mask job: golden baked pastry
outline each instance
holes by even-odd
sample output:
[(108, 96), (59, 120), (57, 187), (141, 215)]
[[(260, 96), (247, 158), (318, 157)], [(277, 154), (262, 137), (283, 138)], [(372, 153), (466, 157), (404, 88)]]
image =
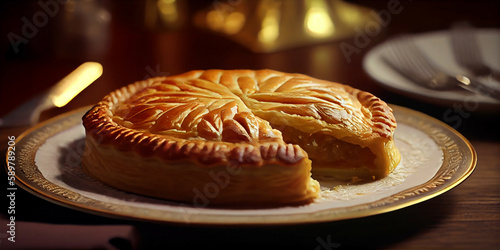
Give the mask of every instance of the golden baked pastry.
[(83, 117), (83, 123), (86, 129), (86, 147), (82, 163), (84, 171), (99, 180), (118, 189), (150, 196), (191, 203), (196, 206), (219, 205), (234, 205), (269, 206), (308, 203), (319, 195), (320, 189), (318, 182), (311, 178), (311, 162), (313, 175), (330, 176), (339, 179), (360, 179), (369, 180), (381, 178), (390, 173), (399, 163), (400, 157), (392, 139), (396, 124), (392, 111), (383, 101), (369, 93), (336, 83), (320, 80), (299, 74), (290, 74), (269, 70), (209, 70), (190, 72), (175, 76), (154, 78), (134, 83), (109, 94)]

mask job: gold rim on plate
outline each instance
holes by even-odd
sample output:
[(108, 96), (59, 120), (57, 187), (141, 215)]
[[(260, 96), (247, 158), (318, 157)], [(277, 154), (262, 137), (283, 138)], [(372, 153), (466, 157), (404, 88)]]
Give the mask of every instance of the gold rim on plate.
[[(123, 219), (130, 219), (155, 222), (193, 224), (218, 225), (269, 225), (315, 223), (356, 218), (389, 212), (416, 204), (432, 198), (450, 190), (465, 180), (473, 171), (476, 165), (477, 157), (475, 150), (465, 137), (452, 128), (438, 120), (416, 111), (391, 104), (398, 123), (407, 125), (422, 131), (431, 138), (443, 152), (443, 162), (431, 179), (422, 184), (409, 188), (375, 201), (351, 206), (331, 208), (293, 214), (259, 213), (247, 213), (243, 210), (237, 213), (207, 213), (189, 212), (189, 206), (184, 209), (181, 205), (177, 210), (168, 212), (152, 207), (145, 207), (112, 203), (88, 197), (83, 194), (60, 186), (46, 179), (35, 162), (35, 157), (38, 150), (50, 137), (75, 126), (81, 124), (81, 117), (91, 107), (84, 107), (58, 116), (39, 124), (25, 132), (16, 139), (16, 184), (31, 193), (53, 203), (92, 214)], [(173, 203), (165, 206), (177, 206)]]

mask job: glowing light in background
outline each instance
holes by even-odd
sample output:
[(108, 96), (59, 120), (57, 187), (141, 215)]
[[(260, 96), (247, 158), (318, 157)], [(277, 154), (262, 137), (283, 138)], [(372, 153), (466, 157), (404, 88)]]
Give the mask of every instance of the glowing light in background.
[(63, 107), (84, 89), (97, 79), (102, 75), (103, 69), (101, 64), (96, 62), (87, 62), (81, 65), (67, 76), (60, 81), (54, 88), (53, 94), (50, 98), (56, 107)]
[(145, 9), (144, 18), (144, 23), (147, 28), (151, 29), (155, 29), (166, 30), (179, 28), (185, 21), (185, 12), (186, 10), (185, 5), (185, 1), (173, 0), (143, 0)]
[(249, 1), (233, 0), (218, 0), (203, 10), (197, 12), (194, 18), (194, 23), (198, 27), (217, 32), (255, 52), (262, 53), (267, 53), (302, 46), (355, 37), (360, 27), (367, 27), (371, 33), (378, 33), (381, 29), (378, 24), (380, 19), (376, 11), (356, 4), (352, 4), (341, 0), (303, 0), (299, 1), (283, 0), (253, 0)]
[(240, 31), (243, 26), (243, 25), (245, 22), (245, 16), (241, 13), (237, 12), (233, 12), (227, 16), (224, 29), (226, 33), (230, 34), (234, 34)]
[(222, 18), (219, 13), (215, 10), (212, 10), (208, 12), (206, 16), (206, 22), (207, 26), (214, 30), (222, 31), (223, 23), (221, 20)]
[(258, 35), (258, 39), (262, 42), (271, 42), (276, 40), (279, 36), (279, 11), (275, 9), (270, 9), (266, 11), (265, 16), (262, 23), (262, 28), (259, 32)]
[(338, 4), (338, 11), (336, 12), (341, 20), (345, 22), (353, 25), (357, 25), (363, 22), (363, 16), (355, 6), (353, 6), (345, 4)]
[(232, 12), (226, 16), (222, 16), (218, 11), (214, 10), (207, 13), (206, 22), (209, 27), (214, 30), (220, 31), (230, 35), (235, 34), (239, 32), (243, 26), (245, 22), (245, 17), (242, 13), (238, 12)]
[(318, 37), (326, 37), (332, 35), (334, 32), (334, 26), (332, 21), (329, 15), (328, 7), (324, 1), (320, 0), (310, 0), (306, 2), (308, 6), (305, 18), (304, 23), (306, 30), (311, 36)]
[(157, 5), (158, 9), (161, 14), (160, 16), (166, 23), (175, 22), (178, 18), (178, 12), (176, 2), (175, 0), (158, 0)]

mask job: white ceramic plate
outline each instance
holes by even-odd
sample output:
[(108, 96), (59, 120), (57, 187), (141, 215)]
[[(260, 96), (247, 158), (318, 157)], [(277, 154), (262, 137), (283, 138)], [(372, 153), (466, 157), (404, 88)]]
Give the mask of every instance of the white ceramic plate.
[(419, 112), (397, 106), (392, 106), (399, 124), (395, 134), (396, 144), (402, 155), (402, 160), (394, 172), (384, 179), (364, 184), (335, 183), (330, 181), (320, 181), (322, 189), (322, 197), (307, 205), (260, 209), (232, 209), (199, 207), (188, 204), (151, 198), (120, 191), (105, 185), (86, 175), (80, 167), (81, 156), (84, 148), (84, 130), (80, 119), (89, 107), (83, 108), (57, 117), (36, 126), (17, 138), (16, 143), (16, 170), (17, 184), (32, 193), (57, 204), (87, 212), (106, 216), (159, 222), (205, 224), (210, 225), (259, 225), (307, 223), (339, 220), (367, 216), (395, 210), (432, 198), (449, 190), (465, 180), (472, 172), (476, 163), (476, 154), (470, 143), (456, 131), (441, 122)]
[[(477, 95), (471, 92), (460, 89), (449, 91), (434, 90), (421, 87), (400, 74), (383, 61), (382, 56), (388, 49), (388, 43), (382, 43), (368, 52), (364, 58), (363, 63), (364, 70), (373, 78), (384, 87), (395, 92), (422, 100), (423, 101), (446, 106), (461, 105), (475, 109), (469, 111), (495, 109), (500, 111), (500, 101), (489, 97)], [(467, 72), (467, 70), (460, 67), (456, 62), (453, 55), (450, 40), (450, 34), (446, 31), (439, 31), (435, 32), (414, 35), (415, 43), (423, 52), (430, 59), (438, 66), (450, 75)], [(479, 29), (476, 33), (476, 37), (486, 64), (495, 69), (500, 71), (500, 30), (496, 29)]]

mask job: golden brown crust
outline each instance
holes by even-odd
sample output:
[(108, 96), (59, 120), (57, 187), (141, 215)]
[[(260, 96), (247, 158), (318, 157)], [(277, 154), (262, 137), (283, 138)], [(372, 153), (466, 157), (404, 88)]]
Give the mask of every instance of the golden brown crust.
[[(311, 164), (308, 155), (301, 146), (290, 142), (288, 134), (284, 134), (277, 128), (299, 135), (327, 137), (327, 143), (339, 139), (336, 145), (362, 152), (366, 148), (371, 151), (362, 165), (345, 174), (347, 166), (352, 166), (352, 162), (345, 165), (332, 166), (350, 178), (354, 174), (370, 178), (380, 178), (390, 173), (399, 162), (399, 154), (393, 143), (393, 133), (396, 127), (396, 122), (391, 110), (386, 103), (373, 95), (342, 84), (334, 83), (299, 74), (289, 74), (271, 70), (198, 70), (171, 77), (159, 77), (137, 82), (112, 92), (85, 114), (83, 120), (87, 135), (87, 143), (92, 144), (92, 149), (109, 148), (103, 151), (113, 155), (130, 153), (159, 161), (149, 167), (161, 175), (163, 169), (158, 163), (177, 164), (189, 162), (201, 169), (213, 169), (224, 165), (237, 166), (251, 170), (271, 166), (279, 166), (291, 169), (290, 176), (300, 172), (300, 179), (308, 184), (302, 184), (300, 194), (293, 202), (310, 199), (317, 196), (319, 189), (316, 182), (308, 180)], [(117, 164), (113, 170), (99, 166), (93, 168), (92, 164), (106, 165), (105, 159), (114, 159), (104, 153), (84, 157), (84, 169), (92, 175), (119, 188), (131, 191), (135, 188), (147, 187), (148, 183), (124, 185), (118, 181), (106, 178), (121, 168)], [(178, 199), (174, 196), (159, 194), (153, 196)], [(236, 198), (232, 197), (225, 201), (221, 198), (221, 204)], [(324, 161), (323, 165), (331, 166), (332, 162)], [(290, 191), (290, 195), (295, 197), (297, 191)], [(175, 177), (169, 176), (169, 180), (175, 182)], [(186, 187), (184, 198), (190, 190)], [(320, 165), (318, 172), (325, 170)]]
[[(215, 83), (223, 85), (217, 89), (228, 88), (230, 92), (223, 93), (237, 100), (242, 93), (264, 103), (269, 99), (293, 103), (310, 102), (310, 98), (296, 98), (293, 91), (286, 92), (291, 94), (278, 97), (267, 94), (274, 93), (287, 89), (288, 85), (297, 86), (297, 82), (303, 82), (304, 86), (295, 90), (299, 91), (310, 87), (313, 83), (323, 85), (331, 85), (336, 88), (344, 91), (353, 96), (346, 96), (355, 102), (359, 101), (368, 111), (368, 117), (354, 117), (359, 119), (364, 118), (363, 122), (370, 126), (363, 127), (365, 131), (356, 130), (350, 131), (343, 129), (351, 134), (355, 139), (368, 139), (373, 140), (374, 135), (390, 139), (396, 127), (396, 122), (391, 110), (383, 101), (369, 93), (357, 90), (345, 85), (331, 83), (298, 74), (287, 74), (270, 70), (261, 70), (257, 71), (243, 70), (224, 71), (220, 70), (210, 70), (206, 71), (192, 71), (178, 76), (155, 78), (135, 83), (117, 90), (107, 96), (84, 116), (84, 124), (94, 137), (99, 138), (104, 143), (112, 142), (122, 150), (136, 150), (144, 156), (154, 154), (168, 160), (176, 160), (185, 157), (193, 157), (203, 164), (210, 162), (230, 161), (259, 163), (265, 160), (276, 159), (286, 164), (291, 164), (305, 156), (301, 148), (276, 141), (257, 146), (257, 151), (253, 145), (243, 144), (232, 144), (239, 142), (249, 142), (253, 131), (232, 119), (219, 130), (227, 135), (227, 139), (219, 143), (201, 140), (191, 141), (168, 136), (163, 137), (151, 131), (143, 131), (139, 132), (116, 123), (111, 117), (120, 103), (127, 100), (143, 89), (173, 80), (185, 80), (198, 79), (207, 80), (199, 84)], [(342, 113), (334, 112), (322, 103), (318, 103), (308, 115), (316, 119), (323, 119), (330, 123), (341, 122), (348, 123), (349, 119), (341, 120)], [(209, 123), (204, 119), (199, 123), (194, 125), (200, 128)], [(205, 139), (211, 139), (208, 130), (201, 131), (200, 135), (206, 134)], [(282, 110), (300, 113), (301, 109), (291, 110), (285, 110), (291, 106), (285, 106)], [(272, 132), (267, 132), (270, 138), (274, 137)], [(240, 156), (241, 152), (246, 152), (246, 157)], [(192, 100), (188, 100), (187, 104), (193, 104)], [(180, 116), (180, 111), (172, 115)], [(273, 131), (268, 125), (265, 129)], [(238, 108), (245, 107), (241, 103)], [(142, 117), (141, 122), (148, 117)], [(334, 94), (343, 93), (339, 91)]]
[[(367, 134), (375, 134), (382, 137), (391, 137), (396, 127), (395, 119), (389, 106), (384, 102), (370, 93), (358, 90), (349, 86), (313, 78), (305, 75), (285, 73), (271, 70), (260, 70), (256, 71), (248, 70), (208, 70), (206, 71), (191, 71), (173, 78), (182, 79), (194, 79), (198, 78), (217, 83), (227, 87), (234, 93), (240, 97), (252, 95), (255, 97), (260, 97), (260, 100), (265, 99), (269, 93), (292, 94), (292, 97), (300, 94), (305, 90), (310, 90), (319, 95), (326, 94), (325, 101), (331, 104), (332, 102), (339, 101), (334, 98), (327, 99), (328, 95), (345, 98), (355, 103), (359, 102), (364, 107), (368, 109), (369, 117), (365, 117), (366, 121), (360, 121), (371, 123), (373, 130)], [(341, 114), (336, 114), (330, 111), (331, 121), (341, 120)], [(311, 103), (311, 98), (297, 98), (308, 104)], [(312, 112), (321, 115), (321, 105)], [(341, 104), (335, 107), (348, 108)], [(324, 116), (314, 118), (326, 118)], [(349, 132), (356, 133), (354, 130)], [(318, 101), (313, 99), (312, 102)]]
[(272, 134), (259, 143), (250, 143), (246, 138), (238, 140), (242, 133), (235, 132), (226, 126), (226, 131), (233, 131), (234, 136), (228, 135), (228, 139), (224, 141), (212, 141), (199, 139), (191, 140), (158, 134), (154, 134), (148, 131), (140, 131), (122, 126), (113, 121), (112, 117), (117, 105), (158, 80), (154, 79), (144, 82), (138, 82), (113, 92), (86, 113), (82, 119), (88, 135), (93, 136), (101, 145), (110, 144), (123, 151), (134, 151), (143, 156), (150, 156), (154, 155), (168, 161), (189, 159), (199, 163), (204, 166), (226, 162), (251, 166), (260, 166), (266, 161), (276, 161), (287, 165), (291, 165), (306, 157), (306, 153), (296, 145), (287, 144), (278, 140), (273, 140)]
[(362, 104), (365, 107), (371, 112), (371, 121), (373, 125), (373, 131), (377, 134), (382, 137), (388, 138), (392, 137), (397, 125), (392, 109), (384, 102), (377, 97), (370, 93), (356, 90), (358, 99)]

